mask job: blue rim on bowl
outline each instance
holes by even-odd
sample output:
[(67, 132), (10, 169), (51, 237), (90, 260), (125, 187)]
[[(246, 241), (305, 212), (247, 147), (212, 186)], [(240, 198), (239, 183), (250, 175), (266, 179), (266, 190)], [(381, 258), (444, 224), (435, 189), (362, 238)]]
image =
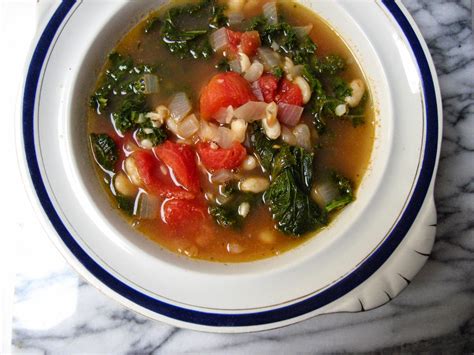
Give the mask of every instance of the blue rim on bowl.
[(35, 147), (34, 112), (38, 87), (42, 69), (55, 36), (77, 0), (64, 0), (58, 7), (43, 31), (34, 50), (27, 74), (23, 99), (23, 132), (24, 148), (30, 176), (38, 198), (53, 227), (66, 246), (80, 263), (95, 277), (110, 289), (136, 304), (160, 315), (192, 324), (215, 327), (243, 327), (270, 324), (295, 318), (316, 310), (340, 298), (369, 278), (392, 254), (408, 232), (420, 210), (431, 183), (435, 169), (438, 149), (439, 128), (438, 123), (438, 106), (435, 85), (432, 72), (421, 42), (399, 5), (394, 0), (382, 0), (383, 4), (399, 25), (411, 47), (420, 71), (425, 106), (426, 130), (424, 153), (420, 172), (412, 196), (401, 217), (388, 236), (372, 254), (354, 270), (336, 283), (314, 296), (293, 304), (265, 311), (234, 314), (210, 313), (183, 308), (153, 298), (134, 289), (116, 278), (104, 269), (83, 250), (67, 229), (52, 204), (41, 175)]

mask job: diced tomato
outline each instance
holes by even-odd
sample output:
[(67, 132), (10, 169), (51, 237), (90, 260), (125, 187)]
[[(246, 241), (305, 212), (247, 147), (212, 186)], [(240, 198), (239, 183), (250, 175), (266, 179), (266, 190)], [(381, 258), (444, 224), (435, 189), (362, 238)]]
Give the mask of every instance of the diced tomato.
[(241, 144), (237, 142), (234, 142), (233, 146), (227, 149), (221, 148), (219, 147), (214, 149), (209, 142), (204, 143), (202, 142), (197, 144), (197, 150), (202, 162), (206, 168), (211, 170), (228, 169), (232, 169), (236, 168), (240, 166), (244, 160), (247, 154), (245, 147)]
[(248, 82), (238, 74), (233, 72), (228, 72), (215, 75), (205, 87), (201, 90), (200, 107), (201, 118), (208, 120), (214, 116), (221, 108), (225, 108), (229, 106), (238, 107), (251, 100), (255, 100), (255, 97)]
[(172, 197), (184, 199), (195, 199), (195, 193), (186, 190), (180, 187), (175, 185), (171, 178), (170, 173), (165, 165), (161, 162), (151, 153), (147, 151), (135, 151), (132, 156), (134, 160), (140, 177), (146, 190), (151, 193), (164, 197), (170, 198)]
[(277, 92), (278, 87), (278, 83), (279, 81), (277, 77), (271, 74), (264, 74), (259, 78), (258, 83), (263, 96), (265, 102), (268, 103), (275, 101), (275, 97)]
[(200, 190), (200, 186), (199, 175), (195, 159), (195, 154), (189, 145), (174, 143), (168, 140), (166, 142), (154, 148), (154, 152), (163, 163), (167, 165), (170, 170), (172, 171), (177, 182), (188, 191), (194, 193), (198, 193)]
[(163, 210), (162, 218), (163, 222), (174, 229), (178, 228), (187, 227), (195, 230), (197, 228), (196, 223), (203, 220), (208, 216), (206, 204), (199, 199), (190, 200), (176, 199), (165, 200), (162, 206), (162, 212)]
[(280, 85), (279, 91), (274, 100), (278, 103), (285, 103), (295, 105), (302, 106), (303, 102), (303, 97), (299, 86), (286, 79), (283, 79)]
[(258, 32), (256, 31), (249, 31), (242, 34), (240, 43), (242, 51), (248, 56), (253, 56), (255, 55), (257, 50), (261, 45), (260, 36)]
[(229, 29), (226, 29), (228, 38), (229, 40), (229, 48), (230, 53), (234, 56), (236, 55), (238, 51), (238, 47), (241, 41), (242, 33), (240, 32), (233, 31)]

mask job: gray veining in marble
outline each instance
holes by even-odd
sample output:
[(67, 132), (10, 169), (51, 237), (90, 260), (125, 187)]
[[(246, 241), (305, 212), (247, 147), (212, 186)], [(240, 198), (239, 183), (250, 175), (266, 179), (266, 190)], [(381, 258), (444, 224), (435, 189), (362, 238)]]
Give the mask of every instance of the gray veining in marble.
[[(16, 288), (13, 342), (16, 351), (46, 353), (94, 352), (123, 353), (176, 353), (195, 352), (236, 354), (253, 353), (335, 352), (384, 350), (388, 352), (438, 350), (451, 353), (474, 352), (474, 96), (474, 43), (471, 26), (471, 1), (454, 1), (404, 0), (426, 40), (437, 68), (444, 104), (444, 137), (435, 194), (439, 222), (436, 241), (433, 252), (424, 268), (404, 292), (393, 301), (375, 310), (363, 313), (325, 315), (286, 328), (254, 334), (234, 335), (207, 334), (174, 328), (139, 316), (110, 300), (80, 278), (68, 267), (51, 247), (45, 247), (51, 257), (54, 273), (32, 276), (27, 273), (19, 273)], [(39, 313), (33, 319), (28, 313), (29, 307)], [(55, 309), (56, 319), (49, 319), (50, 309)]]

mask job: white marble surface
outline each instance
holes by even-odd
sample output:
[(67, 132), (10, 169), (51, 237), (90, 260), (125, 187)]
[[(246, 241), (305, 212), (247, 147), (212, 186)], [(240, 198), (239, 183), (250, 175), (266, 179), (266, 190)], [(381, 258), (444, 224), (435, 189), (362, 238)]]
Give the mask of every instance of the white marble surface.
[[(343, 352), (384, 350), (388, 352), (441, 350), (447, 352), (461, 353), (474, 352), (474, 174), (474, 41), (471, 28), (472, 24), (471, 1), (415, 0), (404, 0), (426, 39), (438, 70), (444, 105), (444, 139), (435, 193), (439, 221), (436, 241), (433, 252), (426, 265), (405, 291), (390, 303), (369, 312), (320, 316), (286, 328), (254, 334), (236, 335), (207, 334), (174, 328), (142, 317), (124, 308), (106, 297), (83, 280), (70, 268), (51, 244), (35, 219), (19, 187), (20, 201), (0, 216), (7, 216), (13, 211), (8, 235), (13, 237), (16, 253), (2, 283), (5, 288), (10, 278), (14, 284), (13, 308), (5, 307), (3, 313), (3, 325), (8, 324), (7, 315), (12, 313), (12, 351), (20, 353), (182, 353), (189, 352), (238, 354), (245, 353)], [(3, 245), (3, 252), (7, 258), (8, 245)], [(14, 174), (10, 182), (18, 180)], [(4, 301), (9, 299), (7, 291)]]

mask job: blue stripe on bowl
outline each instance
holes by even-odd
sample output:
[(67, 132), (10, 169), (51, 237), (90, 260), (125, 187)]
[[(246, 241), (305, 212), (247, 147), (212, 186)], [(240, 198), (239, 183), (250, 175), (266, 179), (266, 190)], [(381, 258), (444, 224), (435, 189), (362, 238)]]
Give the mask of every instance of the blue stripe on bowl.
[(63, 0), (51, 18), (39, 40), (33, 54), (26, 79), (23, 102), (23, 127), (24, 147), (30, 175), (40, 203), (57, 233), (67, 247), (91, 274), (112, 290), (138, 305), (157, 313), (177, 320), (201, 325), (219, 327), (239, 327), (260, 325), (282, 321), (303, 315), (326, 305), (340, 298), (369, 278), (390, 256), (403, 239), (417, 216), (428, 190), (434, 171), (438, 147), (438, 120), (437, 99), (431, 70), (419, 39), (405, 16), (397, 4), (392, 0), (382, 0), (407, 37), (417, 61), (421, 75), (426, 107), (426, 141), (420, 175), (414, 189), (414, 193), (396, 226), (379, 248), (354, 271), (329, 288), (307, 299), (291, 305), (261, 312), (238, 314), (220, 314), (196, 311), (175, 306), (150, 297), (132, 288), (110, 274), (92, 259), (79, 245), (66, 228), (55, 210), (49, 197), (40, 173), (35, 147), (34, 130), (34, 113), (36, 96), (42, 69), (50, 47), (56, 34), (62, 23), (76, 3), (76, 0)]

